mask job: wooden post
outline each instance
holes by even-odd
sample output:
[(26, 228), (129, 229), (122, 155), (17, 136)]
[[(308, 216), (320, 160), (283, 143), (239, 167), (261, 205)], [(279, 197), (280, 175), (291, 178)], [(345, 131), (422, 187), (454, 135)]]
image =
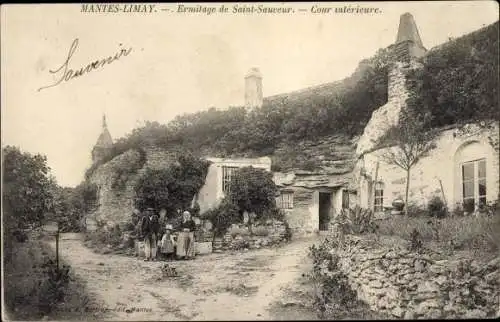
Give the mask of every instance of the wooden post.
[(440, 184), (441, 191), (444, 204), (445, 204), (445, 208), (446, 210), (448, 209), (447, 206), (448, 206), (444, 192), (444, 191), (441, 179), (438, 179)]
[(375, 211), (375, 201), (374, 203), (375, 197), (375, 190), (378, 178), (379, 161), (377, 161), (376, 166), (374, 181), (372, 183), (371, 188), (371, 192), (370, 196), (371, 202), (370, 208), (374, 211)]
[(56, 239), (56, 267), (58, 271), (59, 269), (59, 222), (57, 222)]

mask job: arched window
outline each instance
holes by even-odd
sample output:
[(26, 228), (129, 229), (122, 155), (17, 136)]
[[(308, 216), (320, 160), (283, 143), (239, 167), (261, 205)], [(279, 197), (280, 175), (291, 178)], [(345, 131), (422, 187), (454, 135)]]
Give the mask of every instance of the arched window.
[(374, 195), (374, 212), (383, 212), (384, 208), (383, 207), (384, 189), (384, 185), (382, 182), (378, 182), (375, 184)]

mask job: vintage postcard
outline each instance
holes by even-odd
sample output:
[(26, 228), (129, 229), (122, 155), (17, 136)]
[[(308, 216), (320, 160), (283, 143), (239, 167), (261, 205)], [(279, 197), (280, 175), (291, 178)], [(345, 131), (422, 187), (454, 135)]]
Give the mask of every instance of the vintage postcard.
[(500, 316), (499, 9), (496, 1), (456, 1), (402, 2), (297, 2), (2, 4), (1, 9), (2, 262), (2, 320), (112, 320), (117, 321), (234, 320), (442, 319), (491, 318)]

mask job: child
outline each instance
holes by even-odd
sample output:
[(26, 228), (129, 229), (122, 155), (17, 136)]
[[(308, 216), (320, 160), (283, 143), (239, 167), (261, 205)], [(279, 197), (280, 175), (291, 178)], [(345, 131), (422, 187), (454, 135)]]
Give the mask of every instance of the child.
[(175, 242), (174, 237), (172, 233), (173, 228), (172, 225), (168, 224), (165, 227), (165, 232), (162, 237), (160, 244), (160, 251), (162, 255), (166, 258), (172, 258), (175, 254)]

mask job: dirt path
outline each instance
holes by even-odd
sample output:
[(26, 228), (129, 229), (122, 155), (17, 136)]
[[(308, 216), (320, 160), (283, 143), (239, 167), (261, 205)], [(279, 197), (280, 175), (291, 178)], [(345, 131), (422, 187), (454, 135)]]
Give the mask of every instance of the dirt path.
[[(309, 262), (306, 255), (308, 248), (315, 240), (311, 239), (297, 240), (279, 249), (264, 249), (245, 252), (214, 254), (199, 256), (194, 260), (167, 262), (176, 268), (179, 277), (163, 277), (159, 268), (166, 262), (146, 262), (135, 258), (109, 254), (105, 255), (97, 254), (83, 246), (81, 234), (62, 234), (60, 245), (61, 255), (73, 268), (78, 276), (86, 283), (89, 290), (99, 303), (103, 303), (108, 310), (105, 319), (116, 320), (234, 320), (279, 319), (272, 305), (286, 300), (288, 292), (307, 269)], [(308, 318), (302, 313), (300, 318)]]

